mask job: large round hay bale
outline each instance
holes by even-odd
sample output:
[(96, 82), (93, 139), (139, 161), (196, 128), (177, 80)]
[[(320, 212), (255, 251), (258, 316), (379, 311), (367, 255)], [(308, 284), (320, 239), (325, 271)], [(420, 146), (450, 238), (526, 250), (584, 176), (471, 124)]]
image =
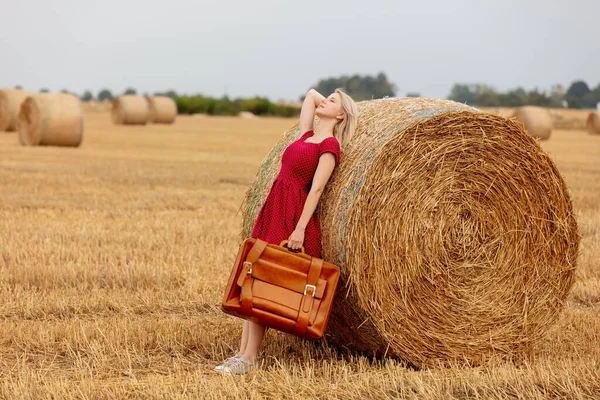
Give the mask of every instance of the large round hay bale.
[(152, 96), (147, 99), (149, 106), (149, 112), (148, 123), (155, 123), (170, 124), (174, 122), (176, 118), (177, 114), (177, 106), (175, 102), (172, 98), (164, 96)]
[[(478, 365), (498, 356), (504, 358), (522, 354), (541, 338), (557, 317), (575, 280), (575, 265), (580, 240), (569, 192), (556, 166), (534, 138), (527, 134), (519, 123), (451, 101), (416, 98), (371, 100), (359, 103), (360, 121), (354, 137), (342, 150), (341, 162), (328, 183), (317, 208), (321, 223), (323, 258), (341, 267), (341, 284), (327, 330), (330, 343), (360, 352), (398, 357), (420, 366), (459, 362)], [(283, 136), (264, 161), (242, 204), (243, 222), (242, 238), (249, 237), (257, 215), (280, 169), (282, 151), (301, 134), (296, 123)]]
[(0, 131), (15, 131), (17, 127), (17, 123), (19, 110), (21, 104), (29, 94), (28, 92), (17, 89), (4, 89), (0, 91)]
[(527, 132), (534, 137), (545, 140), (550, 138), (553, 124), (551, 115), (546, 108), (534, 106), (523, 106), (514, 111), (513, 117), (523, 124)]
[(83, 132), (83, 113), (80, 99), (74, 95), (62, 93), (41, 93), (27, 97), (21, 106), (18, 118), (18, 130), (20, 142), (25, 145), (79, 146), (82, 140)]
[(149, 112), (150, 110), (148, 101), (144, 96), (130, 95), (124, 95), (117, 98), (113, 101), (111, 114), (113, 123), (118, 125), (123, 124), (139, 124), (143, 125), (148, 122)]
[(592, 134), (600, 134), (600, 114), (597, 112), (590, 112), (587, 118), (586, 123), (586, 127), (589, 133)]

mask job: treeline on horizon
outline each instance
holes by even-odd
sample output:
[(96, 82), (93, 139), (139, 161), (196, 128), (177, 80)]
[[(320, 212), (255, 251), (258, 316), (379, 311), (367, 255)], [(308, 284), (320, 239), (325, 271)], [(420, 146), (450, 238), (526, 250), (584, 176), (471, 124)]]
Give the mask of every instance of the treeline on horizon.
[[(595, 108), (600, 101), (600, 83), (592, 89), (582, 80), (575, 80), (567, 89), (559, 84), (553, 85), (549, 92), (537, 89), (527, 91), (521, 87), (503, 92), (496, 91), (492, 86), (478, 83), (455, 83), (451, 89), (448, 99), (474, 106), (487, 107), (517, 107), (529, 105), (558, 108)], [(292, 104), (274, 103), (265, 97), (239, 98), (231, 99), (227, 96), (213, 97), (197, 94), (191, 95), (179, 94), (173, 90), (158, 92), (153, 94), (174, 98), (180, 114), (238, 115), (242, 110), (261, 116), (297, 117), (301, 108)], [(340, 86), (357, 101), (396, 96), (397, 88), (381, 71), (375, 76), (363, 75), (346, 75), (322, 79), (311, 87), (326, 96)], [(90, 90), (86, 91), (80, 97), (82, 101), (111, 101), (115, 98), (110, 90), (104, 88), (95, 97)], [(138, 95), (137, 91), (129, 87), (122, 95)], [(420, 97), (420, 93), (407, 93), (407, 97)], [(299, 97), (300, 102), (304, 99), (304, 94)], [(39, 92), (48, 92), (48, 89), (43, 89)], [(71, 93), (66, 90), (62, 90), (63, 93)], [(147, 92), (143, 96), (150, 96)]]
[[(164, 92), (155, 92), (153, 96), (164, 96), (172, 98), (176, 103), (179, 114), (196, 114), (201, 113), (210, 115), (229, 116), (237, 115), (243, 111), (250, 112), (255, 115), (264, 116), (269, 116), (292, 117), (299, 115), (301, 108), (290, 105), (272, 103), (268, 98), (256, 96), (251, 98), (242, 98), (230, 99), (227, 95), (220, 98), (205, 96), (201, 94), (189, 95), (181, 95), (173, 90)], [(121, 94), (114, 95), (109, 89), (103, 89), (99, 91), (97, 96), (94, 96), (90, 90), (86, 91), (80, 96), (65, 89), (60, 91), (62, 93), (68, 93), (77, 96), (84, 102), (95, 101), (101, 102), (114, 100), (114, 98), (123, 95), (138, 95), (138, 93), (134, 88), (128, 88)], [(50, 91), (45, 88), (40, 90), (40, 93), (45, 93)], [(139, 94), (140, 96), (149, 97), (149, 93)], [(17, 85), (16, 89), (23, 89)]]
[(586, 82), (582, 80), (578, 80), (571, 83), (568, 89), (559, 84), (553, 85), (549, 92), (539, 90), (535, 89), (527, 91), (520, 87), (504, 92), (498, 92), (493, 87), (483, 84), (455, 84), (452, 88), (448, 99), (474, 106), (487, 107), (518, 107), (528, 105), (557, 108), (571, 108), (576, 109), (591, 108), (596, 108), (598, 103), (600, 103), (600, 82), (594, 89), (590, 89)]

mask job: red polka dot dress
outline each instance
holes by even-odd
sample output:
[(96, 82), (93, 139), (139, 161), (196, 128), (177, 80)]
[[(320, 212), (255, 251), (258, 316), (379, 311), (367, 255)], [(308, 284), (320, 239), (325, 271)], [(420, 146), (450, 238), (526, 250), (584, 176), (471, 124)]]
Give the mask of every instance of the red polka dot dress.
[[(283, 240), (287, 240), (295, 228), (302, 214), (303, 208), (312, 184), (313, 177), (317, 167), (320, 155), (328, 151), (335, 155), (335, 165), (339, 165), (340, 155), (340, 146), (338, 140), (334, 137), (329, 137), (318, 143), (305, 142), (306, 139), (314, 135), (314, 131), (308, 131), (297, 140), (289, 145), (283, 152), (281, 170), (273, 183), (269, 193), (257, 217), (251, 237), (261, 239), (269, 243), (279, 245)], [(303, 245), (307, 254), (313, 257), (321, 258), (321, 236), (320, 223), (317, 208), (306, 226)]]

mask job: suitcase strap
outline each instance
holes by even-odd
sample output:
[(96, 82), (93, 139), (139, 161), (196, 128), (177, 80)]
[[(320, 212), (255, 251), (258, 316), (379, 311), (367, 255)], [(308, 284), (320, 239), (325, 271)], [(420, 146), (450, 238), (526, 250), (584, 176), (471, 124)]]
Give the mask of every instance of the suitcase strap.
[(312, 258), (310, 267), (307, 276), (307, 282), (304, 291), (304, 295), (300, 307), (294, 330), (297, 336), (304, 336), (308, 328), (308, 324), (314, 301), (314, 297), (316, 292), (316, 286), (320, 277), (323, 264), (323, 260), (318, 258)]
[(244, 263), (244, 267), (242, 271), (246, 276), (242, 285), (240, 297), (241, 302), (240, 311), (247, 315), (251, 315), (253, 305), (252, 296), (252, 264), (258, 260), (264, 251), (268, 243), (258, 238), (248, 254)]

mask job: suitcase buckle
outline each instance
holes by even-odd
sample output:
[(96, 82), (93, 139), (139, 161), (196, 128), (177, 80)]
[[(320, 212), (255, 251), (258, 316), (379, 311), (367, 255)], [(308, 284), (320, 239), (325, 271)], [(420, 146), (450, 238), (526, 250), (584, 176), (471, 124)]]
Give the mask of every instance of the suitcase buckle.
[(307, 293), (307, 289), (310, 288), (312, 289), (312, 296), (314, 299), (316, 291), (316, 286), (314, 285), (307, 284), (305, 287), (304, 291), (304, 295), (308, 294)]
[(248, 270), (247, 275), (251, 275), (252, 273), (252, 266), (253, 264), (251, 262), (245, 261), (243, 262), (243, 266), (247, 266), (248, 264)]

